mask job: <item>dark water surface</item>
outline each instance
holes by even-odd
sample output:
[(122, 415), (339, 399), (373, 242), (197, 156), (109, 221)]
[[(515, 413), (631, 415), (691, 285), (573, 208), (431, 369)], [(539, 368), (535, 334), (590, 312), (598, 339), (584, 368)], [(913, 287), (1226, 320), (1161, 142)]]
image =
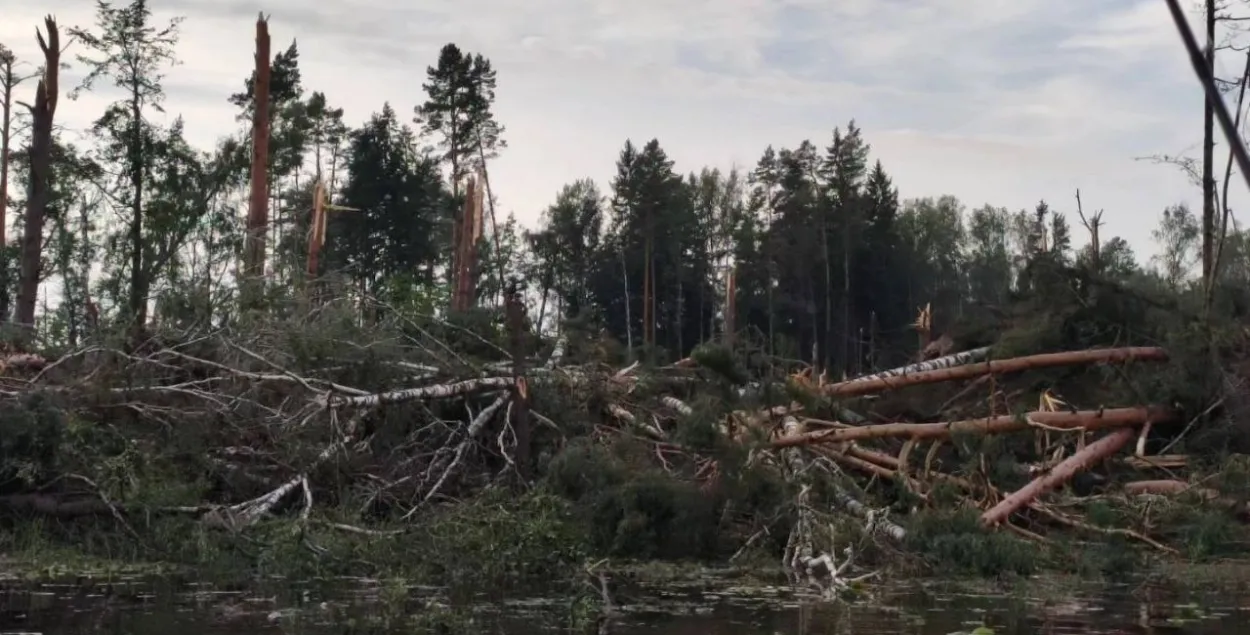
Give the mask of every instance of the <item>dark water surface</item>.
[[(1250, 598), (1242, 589), (1183, 591), (1136, 584), (1094, 585), (1059, 583), (971, 592), (946, 583), (912, 582), (875, 589), (871, 600), (848, 605), (824, 603), (781, 587), (736, 587), (729, 583), (688, 585), (635, 593), (624, 599), (607, 631), (615, 635), (722, 635), (891, 634), (938, 635), (971, 631), (984, 623), (997, 635), (1042, 633), (1189, 634), (1250, 633)], [(274, 581), (239, 588), (135, 577), (105, 582), (85, 579), (50, 582), (0, 582), (0, 633), (179, 635), (275, 633), (322, 635), (357, 633), (391, 634), (425, 632), (520, 635), (530, 633), (595, 632), (595, 625), (583, 623), (570, 631), (571, 602), (560, 599), (492, 601), (447, 605), (432, 590), (410, 589), (363, 580), (294, 583)], [(434, 615), (454, 628), (436, 628)]]

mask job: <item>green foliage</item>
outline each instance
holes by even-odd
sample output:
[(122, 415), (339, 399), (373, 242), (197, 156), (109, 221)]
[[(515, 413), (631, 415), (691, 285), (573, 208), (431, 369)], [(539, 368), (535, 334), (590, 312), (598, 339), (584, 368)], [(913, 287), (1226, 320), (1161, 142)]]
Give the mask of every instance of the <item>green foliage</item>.
[(1029, 575), (1041, 566), (1041, 552), (1034, 543), (1024, 541), (1007, 532), (986, 530), (981, 524), (977, 510), (964, 509), (955, 511), (930, 510), (915, 515), (909, 520), (906, 544), (909, 550), (923, 557), (929, 566), (936, 571), (987, 576), (997, 576), (1006, 574)]
[(502, 490), (484, 494), (469, 501), (441, 509), (421, 521), (416, 533), (425, 543), (419, 566), (428, 579), (441, 580), (453, 585), (478, 584), (504, 585), (531, 582), (558, 583), (571, 576), (587, 555), (588, 542), (582, 528), (577, 522), (574, 508), (564, 499), (539, 491), (518, 498)]
[[(1250, 233), (1232, 231), (1211, 295), (1193, 281), (1201, 234), (1197, 218), (1182, 205), (1167, 207), (1155, 236), (1161, 252), (1147, 268), (1118, 236), (1077, 250), (1066, 216), (1042, 201), (1032, 210), (967, 207), (952, 195), (901, 201), (893, 180), (854, 121), (833, 130), (827, 146), (805, 139), (790, 147), (766, 148), (751, 171), (679, 170), (659, 140), (622, 144), (610, 188), (582, 178), (562, 187), (536, 227), (522, 228), (510, 214), (495, 228), (493, 210), (479, 249), (478, 307), (447, 316), (451, 223), (463, 202), (462, 181), (506, 147), (493, 112), (497, 74), (490, 60), (448, 43), (428, 71), (415, 127), (405, 124), (390, 103), (353, 127), (321, 92), (306, 93), (296, 43), (273, 56), (270, 90), (271, 286), (253, 311), (238, 310), (234, 273), (242, 243), (238, 195), (247, 178), (249, 140), (245, 132), (204, 153), (179, 118), (158, 124), (164, 74), (175, 61), (180, 19), (156, 26), (147, 1), (100, 2), (93, 27), (73, 29), (87, 73), (80, 92), (107, 80), (125, 94), (94, 119), (88, 146), (55, 139), (45, 254), (64, 300), (39, 320), (39, 330), (0, 337), (58, 354), (92, 345), (128, 352), (73, 360), (53, 372), (91, 379), (70, 384), (85, 405), (70, 409), (52, 392), (0, 401), (0, 493), (25, 493), (73, 482), (131, 507), (238, 503), (306, 469), (319, 507), (345, 524), (391, 520), (447, 469), (447, 497), (465, 496), (463, 504), (428, 507), (412, 534), (367, 541), (313, 522), (293, 522), (285, 505), (241, 539), (210, 530), (183, 514), (134, 515), (130, 529), (107, 517), (47, 530), (51, 537), (89, 552), (265, 572), (348, 573), (399, 560), (406, 573), (462, 583), (505, 583), (567, 573), (589, 554), (628, 558), (711, 559), (733, 551), (761, 528), (770, 529), (761, 549), (775, 557), (793, 520), (793, 485), (746, 457), (749, 445), (725, 440), (719, 425), (732, 409), (760, 405), (744, 389), (827, 413), (841, 407), (797, 381), (780, 378), (808, 364), (831, 380), (916, 359), (915, 310), (930, 306), (935, 335), (951, 334), (960, 350), (992, 342), (994, 358), (1097, 346), (1162, 345), (1171, 363), (1031, 372), (1005, 379), (1017, 410), (1048, 389), (1080, 408), (1153, 402), (1176, 406), (1197, 422), (1177, 447), (1199, 462), (1250, 451), (1250, 432), (1229, 388), (1245, 377), (1246, 319), (1250, 314)], [(540, 358), (552, 352), (554, 323), (567, 344), (564, 360), (591, 377), (640, 358), (654, 365), (691, 355), (699, 388), (680, 392), (694, 413), (669, 416), (666, 465), (659, 467), (654, 447), (598, 435), (606, 406), (622, 402), (619, 389), (557, 373), (532, 384), (533, 452), (545, 486), (524, 496), (490, 489), (509, 476), (508, 429), (496, 418), (473, 440), (447, 421), (481, 411), (496, 395), (474, 394), (435, 403), (390, 403), (362, 414), (352, 449), (320, 462), (323, 449), (340, 441), (343, 423), (308, 425), (324, 410), (279, 381), (254, 381), (247, 375), (203, 379), (204, 367), (242, 367), (292, 380), (295, 373), (374, 392), (409, 387), (414, 375), (464, 378), (507, 356), (499, 297), (513, 278), (521, 283)], [(910, 522), (908, 544), (935, 566), (980, 574), (1027, 573), (1038, 567), (1036, 550), (1005, 533), (985, 533), (968, 513), (927, 511)], [(1028, 439), (958, 437), (939, 459), (1009, 490), (1024, 483), (1019, 463), (1038, 458)], [(1224, 513), (1187, 511), (1166, 519), (1166, 530), (1198, 559), (1237, 551), (1237, 537)], [(305, 274), (314, 179), (334, 198), (320, 271)], [(889, 405), (915, 419), (936, 419), (940, 391), (899, 397)], [(1231, 461), (1221, 469), (1221, 490), (1243, 499), (1250, 490), (1250, 469)], [(173, 394), (164, 408), (141, 408), (125, 401), (145, 381)], [(204, 343), (224, 330), (258, 335), (264, 353)], [(1130, 510), (1092, 504), (1090, 523), (1122, 527)], [(1095, 569), (1122, 572), (1133, 564), (1113, 540)], [(228, 99), (246, 122), (254, 109), (255, 77)], [(629, 389), (639, 404), (674, 385), (651, 376)], [(140, 369), (136, 360), (161, 345), (204, 362), (164, 359)], [(155, 322), (146, 350), (132, 335), (152, 303)], [(963, 498), (940, 483), (927, 502), (944, 510)], [(922, 502), (909, 490), (883, 492), (896, 511)], [(232, 398), (202, 409), (208, 384), (229, 387)], [(14, 162), (15, 190), (30, 185), (20, 153)], [(1180, 431), (1159, 425), (1151, 442), (1170, 442)], [(12, 277), (0, 277), (0, 308), (11, 293)], [(272, 406), (299, 402), (299, 418)], [(11, 246), (0, 271), (16, 269)]]
[(749, 377), (738, 359), (729, 348), (718, 344), (705, 343), (695, 347), (692, 351), (690, 357), (703, 369), (710, 371), (716, 376), (736, 386), (744, 385), (748, 382)]
[(66, 415), (56, 402), (45, 395), (35, 393), (25, 397), (19, 403), (0, 403), (0, 491), (6, 492), (23, 490), (39, 484), (56, 475), (60, 465), (62, 441), (66, 435)]
[(622, 447), (616, 455), (596, 446), (580, 444), (571, 447), (553, 460), (547, 479), (552, 491), (576, 503), (589, 525), (592, 545), (600, 554), (637, 559), (698, 559), (710, 557), (716, 550), (717, 501), (698, 489), (697, 485), (649, 467), (643, 468), (628, 463), (630, 450)]

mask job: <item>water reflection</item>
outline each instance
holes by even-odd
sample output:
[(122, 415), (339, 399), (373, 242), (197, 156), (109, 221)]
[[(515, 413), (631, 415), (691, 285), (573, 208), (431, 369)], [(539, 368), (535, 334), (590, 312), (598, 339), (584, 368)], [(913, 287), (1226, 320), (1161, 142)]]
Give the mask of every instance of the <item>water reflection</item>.
[[(669, 589), (628, 598), (609, 627), (612, 635), (945, 635), (989, 625), (997, 635), (1093, 633), (1158, 635), (1182, 633), (1197, 635), (1246, 632), (1247, 610), (1238, 606), (1236, 593), (1153, 591), (1127, 585), (1080, 588), (1070, 586), (1041, 595), (1015, 592), (971, 593), (940, 584), (916, 584), (903, 588), (879, 589), (875, 602), (846, 605), (814, 604), (783, 588), (748, 589), (739, 587)], [(273, 582), (245, 588), (225, 588), (176, 581), (133, 578), (101, 583), (84, 579), (31, 585), (12, 583), (0, 585), (0, 633), (25, 632), (53, 635), (76, 633), (124, 633), (136, 635), (199, 635), (263, 633), (322, 635), (414, 633), (412, 621), (379, 622), (378, 584), (365, 581), (296, 584)], [(514, 634), (561, 631), (568, 625), (567, 601), (552, 599), (485, 603), (460, 609), (473, 617), (471, 632)], [(430, 589), (414, 590), (406, 613), (414, 618), (429, 610), (435, 596)]]

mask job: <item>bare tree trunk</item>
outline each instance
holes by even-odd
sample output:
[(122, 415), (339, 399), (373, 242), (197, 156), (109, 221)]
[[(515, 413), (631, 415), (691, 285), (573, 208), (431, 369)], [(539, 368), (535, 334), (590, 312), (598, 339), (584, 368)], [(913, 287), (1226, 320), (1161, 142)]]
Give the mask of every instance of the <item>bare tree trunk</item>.
[(252, 134), (251, 183), (244, 263), (244, 282), (248, 290), (244, 297), (244, 303), (253, 305), (259, 301), (264, 284), (266, 231), (268, 223), (268, 165), (270, 126), (269, 120), (270, 54), (270, 40), (266, 18), (261, 14), (256, 23), (256, 36), (253, 127)]
[(1011, 373), (1048, 368), (1105, 363), (1120, 363), (1130, 361), (1166, 361), (1170, 358), (1164, 349), (1155, 347), (1127, 347), (1082, 350), (1042, 354), (976, 363), (893, 376), (883, 374), (870, 378), (851, 380), (825, 386), (822, 391), (824, 395), (832, 397), (851, 397), (878, 393), (911, 386), (969, 379), (985, 375)]
[(10, 302), (9, 289), (9, 271), (7, 258), (3, 256), (7, 246), (7, 202), (12, 116), (12, 89), (23, 80), (14, 74), (15, 56), (6, 48), (0, 45), (0, 87), (3, 91), (3, 100), (0, 104), (2, 111), (2, 121), (0, 121), (0, 321), (8, 321)]
[(478, 253), (477, 242), (481, 236), (483, 214), (481, 182), (470, 176), (465, 189), (465, 199), (461, 214), (457, 219), (454, 231), (455, 243), (453, 247), (452, 304), (452, 311), (466, 311), (476, 306), (477, 268)]
[(623, 248), (621, 254), (622, 271), (623, 275), (625, 326), (627, 345), (627, 351), (629, 359), (633, 361), (634, 355), (634, 351), (632, 335), (632, 320), (630, 308), (631, 299), (630, 296), (628, 271)]
[(726, 300), (724, 322), (724, 343), (732, 349), (734, 342), (736, 331), (736, 275), (737, 269), (736, 265), (729, 271), (726, 286)]
[(1143, 425), (1148, 421), (1159, 422), (1175, 421), (1176, 411), (1160, 406), (1135, 407), (1066, 412), (1041, 411), (1026, 413), (1022, 416), (1014, 414), (993, 416), (977, 419), (932, 423), (886, 423), (843, 428), (824, 428), (801, 434), (774, 439), (769, 446), (776, 448), (818, 444), (832, 444), (890, 438), (907, 438), (920, 440), (945, 439), (960, 435), (990, 435), (1030, 430), (1039, 425), (1068, 430), (1095, 430)]
[[(1214, 105), (1209, 95), (1204, 101), (1202, 178), (1203, 194), (1202, 235), (1202, 270), (1204, 285), (1209, 287), (1212, 282), (1213, 268), (1215, 213), (1216, 215), (1215, 192), (1216, 186), (1213, 173), (1214, 151)], [(1214, 74), (1216, 9), (1215, 0), (1206, 0), (1206, 33), (1207, 39), (1204, 61), (1210, 73)]]
[(46, 38), (37, 31), (38, 43), (45, 57), (45, 72), (37, 87), (35, 103), (32, 110), (31, 163), (31, 185), (24, 225), (16, 315), (18, 323), (33, 328), (40, 276), (43, 225), (50, 200), (53, 120), (58, 99), (60, 52), (58, 27), (53, 16), (45, 17)]
[(505, 282), (504, 301), (510, 339), (510, 352), (513, 359), (513, 401), (514, 407), (510, 409), (516, 445), (515, 458), (517, 473), (522, 484), (528, 482), (531, 474), (531, 427), (530, 422), (528, 392), (524, 378), (526, 370), (525, 360), (528, 353), (529, 331), (526, 324), (525, 311), (515, 280)]
[(648, 223), (648, 233), (644, 242), (644, 253), (643, 294), (642, 298), (643, 304), (642, 310), (643, 342), (644, 349), (650, 354), (650, 347), (653, 343), (651, 336), (651, 325), (654, 320), (654, 315), (652, 314), (653, 306), (650, 300), (654, 292), (652, 281), (652, 247), (649, 222)]
[(131, 89), (131, 114), (132, 118), (129, 157), (129, 177), (133, 191), (132, 216), (129, 232), (131, 259), (129, 309), (130, 313), (132, 342), (136, 347), (145, 337), (149, 286), (145, 270), (143, 230), (144, 176), (144, 165), (147, 159), (143, 151), (141, 104), (137, 85)]
[(985, 526), (995, 526), (1007, 520), (1012, 513), (1026, 506), (1043, 494), (1063, 485), (1077, 474), (1088, 469), (1117, 452), (1136, 436), (1136, 431), (1131, 428), (1120, 428), (1081, 449), (1044, 474), (1004, 498), (996, 505), (982, 514), (981, 521)]
[[(814, 355), (813, 364), (819, 363), (819, 368), (813, 367), (814, 374), (821, 370), (827, 371), (832, 366), (834, 334), (833, 319), (834, 306), (833, 301), (833, 292), (835, 285), (832, 276), (832, 257), (827, 219), (831, 211), (825, 210), (821, 228), (824, 266), (824, 282), (823, 289), (825, 298), (824, 309), (824, 343), (820, 348), (819, 355)], [(842, 298), (844, 304), (847, 298)]]

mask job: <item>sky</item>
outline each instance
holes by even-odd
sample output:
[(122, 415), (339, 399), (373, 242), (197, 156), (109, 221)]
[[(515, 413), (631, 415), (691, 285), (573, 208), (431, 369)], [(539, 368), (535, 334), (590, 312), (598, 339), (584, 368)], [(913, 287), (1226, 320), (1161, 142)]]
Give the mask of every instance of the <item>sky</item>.
[[(490, 58), (498, 72), (496, 114), (508, 145), (489, 172), (500, 207), (531, 227), (564, 183), (589, 176), (606, 189), (623, 142), (657, 138), (683, 173), (706, 166), (751, 168), (767, 145), (795, 147), (805, 138), (825, 147), (834, 129), (854, 120), (904, 198), (953, 194), (966, 205), (1032, 209), (1040, 199), (1069, 216), (1083, 242), (1074, 206), (1077, 187), (1086, 211), (1104, 210), (1102, 237), (1123, 236), (1143, 258), (1154, 252), (1150, 233), (1164, 207), (1181, 202), (1200, 208), (1200, 192), (1178, 168), (1142, 159), (1151, 155), (1200, 156), (1202, 95), (1163, 0), (527, 0), (428, 0), (411, 4), (374, 0), (149, 0), (159, 25), (181, 15), (179, 63), (165, 76), (166, 111), (184, 117), (191, 141), (208, 150), (219, 137), (241, 130), (227, 99), (251, 72), (256, 13), (267, 12), (275, 53), (297, 38), (305, 88), (324, 92), (354, 126), (388, 102), (402, 114), (424, 99), (425, 71), (447, 41)], [(33, 31), (50, 12), (64, 28), (94, 24), (94, 0), (0, 1), (0, 40), (32, 64), (39, 59)], [(80, 132), (119, 94), (106, 89), (59, 102), (58, 123)], [(61, 82), (67, 91), (79, 82), (85, 70), (72, 56), (83, 48), (71, 44)], [(1236, 181), (1231, 189), (1234, 210), (1250, 198)], [(1241, 61), (1221, 59), (1223, 74), (1237, 75)], [(1221, 174), (1226, 149), (1221, 139), (1216, 155)], [(28, 101), (34, 82), (19, 88), (18, 97)]]

